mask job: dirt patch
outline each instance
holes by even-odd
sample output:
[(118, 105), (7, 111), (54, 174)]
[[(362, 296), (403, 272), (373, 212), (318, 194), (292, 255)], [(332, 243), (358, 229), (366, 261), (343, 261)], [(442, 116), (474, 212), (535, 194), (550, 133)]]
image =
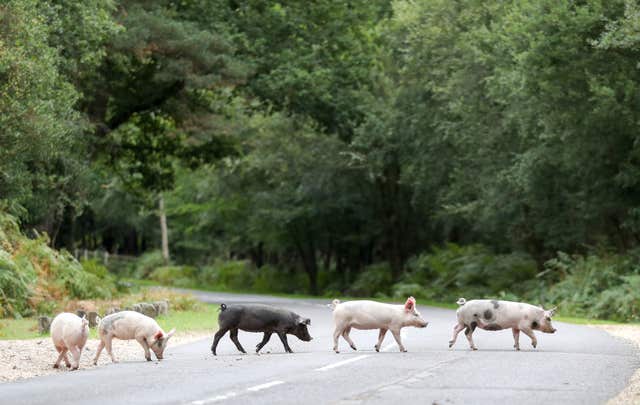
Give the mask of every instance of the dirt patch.
[[(41, 339), (17, 340), (0, 340), (0, 382), (5, 382), (53, 374), (71, 372), (63, 366), (60, 370), (52, 367), (58, 356), (50, 338)], [(122, 362), (129, 361), (139, 361), (144, 359), (144, 352), (142, 348), (135, 340), (125, 341), (114, 339), (113, 344), (113, 353), (117, 360)], [(98, 339), (89, 339), (82, 354), (80, 362), (80, 370), (103, 366), (112, 362), (105, 350), (103, 350), (97, 366), (92, 365), (99, 341)], [(168, 352), (173, 347), (210, 336), (210, 331), (178, 333), (169, 341)]]
[[(639, 368), (630, 379), (626, 388), (615, 397), (611, 399), (607, 402), (607, 405), (615, 405), (640, 404), (640, 370)], [(640, 326), (634, 325), (589, 325), (589, 326), (605, 330), (612, 335), (632, 342), (640, 348)]]

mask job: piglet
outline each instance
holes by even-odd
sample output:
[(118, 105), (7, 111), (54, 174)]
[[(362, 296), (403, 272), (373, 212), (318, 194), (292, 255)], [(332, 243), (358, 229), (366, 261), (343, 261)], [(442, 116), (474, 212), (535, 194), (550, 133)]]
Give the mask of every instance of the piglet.
[[(73, 370), (77, 370), (79, 366), (80, 357), (87, 340), (89, 332), (88, 322), (85, 318), (81, 318), (72, 313), (61, 313), (55, 317), (51, 324), (50, 330), (53, 343), (59, 355), (56, 362), (53, 367), (60, 368), (60, 363), (63, 359), (67, 367)], [(67, 352), (70, 352), (73, 358), (73, 364), (71, 364), (67, 356)]]
[(459, 306), (457, 313), (458, 323), (454, 326), (453, 337), (449, 344), (450, 349), (455, 343), (457, 336), (464, 328), (471, 350), (477, 350), (472, 338), (472, 334), (476, 328), (493, 331), (511, 328), (514, 340), (514, 348), (520, 351), (519, 340), (520, 331), (530, 337), (532, 346), (536, 348), (537, 340), (533, 331), (538, 330), (545, 333), (555, 333), (556, 329), (552, 326), (551, 321), (556, 311), (555, 307), (548, 310), (525, 303), (493, 300), (475, 300), (467, 301), (462, 297), (456, 302)]
[(287, 340), (287, 334), (291, 334), (306, 342), (313, 340), (308, 330), (311, 321), (291, 311), (262, 304), (237, 304), (231, 305), (221, 304), (218, 319), (219, 329), (216, 333), (211, 348), (212, 354), (216, 355), (217, 345), (226, 332), (230, 330), (230, 338), (240, 352), (246, 353), (238, 339), (238, 330), (264, 333), (262, 341), (256, 347), (257, 354), (269, 340), (272, 334), (276, 333), (280, 339), (286, 352), (292, 353)]
[(407, 352), (401, 341), (400, 329), (406, 326), (425, 328), (429, 323), (423, 319), (416, 307), (416, 301), (413, 297), (409, 297), (404, 305), (395, 305), (366, 300), (343, 302), (336, 300), (330, 305), (333, 309), (333, 316), (335, 325), (333, 350), (339, 354), (338, 343), (340, 335), (348, 342), (352, 349), (356, 351), (356, 347), (349, 335), (351, 328), (362, 329), (379, 329), (379, 335), (375, 350), (379, 351), (387, 330), (391, 331), (401, 352)]
[(134, 339), (144, 348), (146, 361), (151, 361), (150, 348), (155, 354), (157, 359), (161, 360), (168, 341), (174, 333), (176, 329), (172, 329), (169, 333), (165, 333), (153, 318), (134, 311), (121, 311), (107, 316), (102, 319), (98, 327), (100, 341), (94, 361), (96, 365), (104, 347), (114, 363), (118, 362), (112, 353), (112, 339), (115, 338), (123, 340), (129, 340)]

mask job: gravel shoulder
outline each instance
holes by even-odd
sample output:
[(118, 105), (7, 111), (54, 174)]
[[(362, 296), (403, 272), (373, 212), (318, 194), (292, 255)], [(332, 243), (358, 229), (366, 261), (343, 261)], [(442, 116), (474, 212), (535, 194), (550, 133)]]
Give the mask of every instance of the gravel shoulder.
[[(609, 405), (617, 405), (640, 404), (640, 369), (638, 369), (630, 379), (626, 388), (615, 397), (611, 399), (606, 403)], [(636, 325), (615, 325), (588, 325), (592, 327), (604, 330), (615, 337), (627, 340), (640, 348), (640, 326)]]
[[(73, 372), (63, 367), (55, 370), (52, 366), (57, 358), (57, 353), (50, 338), (20, 340), (0, 340), (0, 383), (60, 373), (68, 373)], [(125, 341), (114, 339), (113, 344), (113, 351), (116, 358), (120, 362), (144, 360), (144, 353), (142, 348), (135, 340)], [(104, 349), (97, 366), (92, 365), (99, 341), (98, 339), (89, 339), (82, 353), (79, 371), (74, 371), (75, 373), (109, 364), (111, 360)], [(199, 332), (191, 332), (177, 333), (171, 338), (167, 352), (176, 346), (186, 344), (211, 335), (207, 330)]]

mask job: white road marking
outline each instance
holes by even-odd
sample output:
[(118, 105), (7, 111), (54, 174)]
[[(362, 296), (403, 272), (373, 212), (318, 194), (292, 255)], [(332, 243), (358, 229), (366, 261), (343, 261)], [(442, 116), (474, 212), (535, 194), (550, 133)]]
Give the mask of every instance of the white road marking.
[(357, 361), (361, 360), (365, 358), (370, 357), (370, 355), (361, 355), (349, 359), (330, 364), (326, 366), (319, 368), (315, 369), (315, 371), (325, 371), (338, 367)]
[(251, 387), (246, 390), (250, 391), (255, 392), (285, 383), (282, 381), (277, 380), (271, 382)]
[(228, 393), (224, 395), (220, 395), (212, 397), (202, 400), (198, 400), (191, 402), (191, 404), (196, 405), (202, 405), (216, 402), (221, 401), (237, 396), (238, 395), (234, 392), (228, 392)]
[[(352, 358), (334, 363), (315, 369), (315, 371), (326, 371), (335, 368), (370, 357), (372, 355), (361, 355)], [(398, 345), (394, 342), (387, 345), (381, 349), (381, 352), (386, 352)], [(403, 328), (401, 331), (401, 338), (405, 338), (406, 335)]]

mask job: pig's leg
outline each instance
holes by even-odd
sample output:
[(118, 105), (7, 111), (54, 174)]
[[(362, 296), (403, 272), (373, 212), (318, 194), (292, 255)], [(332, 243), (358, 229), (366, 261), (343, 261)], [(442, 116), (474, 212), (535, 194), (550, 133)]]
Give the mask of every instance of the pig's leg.
[(401, 340), (401, 336), (400, 331), (399, 329), (395, 330), (391, 330), (392, 333), (401, 352), (405, 352), (407, 351), (403, 345)]
[(94, 358), (93, 364), (96, 365), (103, 349), (104, 349), (105, 345), (103, 340), (100, 340), (97, 350), (96, 355)]
[(353, 350), (357, 350), (355, 345), (353, 341), (351, 339), (349, 335), (351, 328), (349, 327), (343, 331), (342, 335), (347, 342), (348, 342), (350, 346)]
[(520, 330), (516, 328), (512, 328), (512, 330), (514, 341), (514, 348), (518, 351), (520, 350), (519, 343), (519, 338)]
[(238, 330), (237, 328), (235, 329), (231, 329), (230, 333), (230, 337), (233, 342), (239, 351), (246, 354), (246, 352), (242, 346), (241, 345), (238, 339)]
[(292, 349), (289, 347), (287, 339), (286, 333), (282, 332), (277, 332), (278, 335), (284, 347), (286, 352), (291, 353), (293, 353)]
[(477, 348), (474, 343), (472, 337), (472, 335), (476, 327), (475, 321), (470, 324), (472, 325), (466, 327), (466, 329), (465, 334), (469, 343), (471, 349), (473, 350), (477, 350)]
[(533, 348), (536, 348), (537, 346), (537, 340), (533, 330), (529, 329), (521, 329), (521, 331), (527, 335), (529, 337), (530, 337)]
[(70, 346), (69, 350), (71, 353), (73, 360), (72, 370), (77, 370), (79, 367), (80, 356), (81, 352), (77, 347), (72, 345), (73, 346)]
[(149, 346), (145, 338), (143, 337), (139, 337), (141, 338), (136, 338), (137, 342), (143, 347), (145, 354), (145, 359), (148, 361), (152, 361), (150, 353)]
[(69, 365), (68, 366), (69, 368), (70, 364), (68, 364), (68, 360), (66, 357), (66, 353), (67, 349), (65, 348), (60, 348), (56, 347), (56, 349), (59, 353), (59, 355), (53, 367), (54, 368), (59, 368), (60, 366), (60, 362), (64, 359), (65, 359), (65, 363)]
[(109, 355), (113, 363), (117, 363), (118, 362), (113, 354), (112, 349), (112, 336), (106, 336), (105, 341), (105, 345), (107, 352)]
[(337, 353), (339, 353), (338, 346), (338, 340), (342, 333), (342, 329), (340, 326), (336, 326), (333, 336), (334, 344), (333, 350)]
[(378, 353), (379, 352), (383, 341), (387, 331), (387, 329), (381, 328), (379, 332), (379, 335), (377, 344), (375, 345), (375, 349)]
[(216, 349), (220, 339), (221, 339), (228, 330), (229, 329), (222, 329), (222, 328), (218, 330), (218, 332), (214, 335), (214, 339), (211, 348), (213, 355), (216, 355)]
[(259, 352), (268, 342), (269, 341), (272, 334), (272, 332), (265, 332), (262, 341), (257, 345), (256, 346), (256, 353), (260, 353)]
[(453, 347), (457, 339), (458, 334), (465, 328), (465, 325), (461, 323), (458, 323), (454, 328), (452, 340), (450, 341), (449, 342), (449, 348)]

